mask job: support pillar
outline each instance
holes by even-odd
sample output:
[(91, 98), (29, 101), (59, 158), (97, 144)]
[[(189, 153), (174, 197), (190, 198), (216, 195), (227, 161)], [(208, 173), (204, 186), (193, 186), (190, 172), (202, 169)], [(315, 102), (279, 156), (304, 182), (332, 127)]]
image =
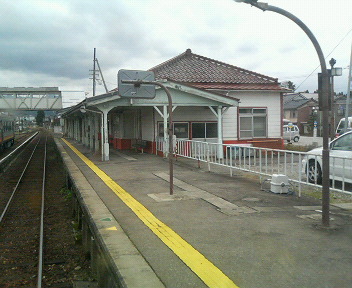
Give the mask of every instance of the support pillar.
[(169, 139), (168, 132), (168, 118), (167, 107), (165, 104), (163, 107), (163, 112), (164, 130), (164, 135), (163, 152), (165, 158), (166, 156), (167, 158), (169, 149), (168, 146), (168, 137)]
[(79, 127), (80, 125), (79, 129), (80, 127), (80, 132), (79, 136), (80, 136), (79, 142), (83, 144), (84, 144), (84, 133), (85, 135), (84, 126), (84, 119), (82, 118), (80, 118), (79, 125), (80, 123)]
[(224, 155), (223, 154), (223, 141), (222, 124), (222, 107), (220, 106), (217, 107), (218, 123), (217, 127), (218, 133), (218, 157), (221, 159), (223, 159)]
[(223, 142), (222, 123), (222, 106), (218, 106), (217, 109), (217, 111), (215, 111), (213, 107), (209, 106), (209, 107), (212, 112), (217, 118), (217, 127), (218, 133), (217, 138), (218, 136), (218, 142), (217, 140), (218, 145), (217, 154), (219, 159), (223, 159), (224, 155), (223, 146)]
[(109, 161), (109, 150), (108, 133), (108, 121), (107, 119), (108, 111), (104, 110), (106, 111), (103, 111), (103, 118), (104, 140), (104, 161)]
[(92, 151), (94, 151), (94, 141), (93, 137), (94, 133), (93, 134), (94, 130), (94, 117), (93, 115), (89, 115), (88, 125), (89, 129), (89, 149)]
[(94, 119), (95, 117), (94, 125), (95, 129), (94, 127), (94, 136), (95, 142), (94, 146), (95, 148), (95, 152), (98, 152), (100, 149), (98, 133), (99, 133), (99, 115), (95, 114)]

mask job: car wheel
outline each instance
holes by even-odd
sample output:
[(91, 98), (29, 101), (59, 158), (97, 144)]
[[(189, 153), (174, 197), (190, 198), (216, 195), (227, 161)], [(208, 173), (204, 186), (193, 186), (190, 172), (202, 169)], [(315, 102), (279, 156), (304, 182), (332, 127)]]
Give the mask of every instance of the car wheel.
[(315, 160), (311, 160), (308, 165), (307, 174), (308, 181), (311, 183), (321, 184), (322, 182), (322, 171), (320, 165)]
[(294, 142), (298, 142), (299, 141), (299, 137), (297, 136), (295, 136), (293, 140)]

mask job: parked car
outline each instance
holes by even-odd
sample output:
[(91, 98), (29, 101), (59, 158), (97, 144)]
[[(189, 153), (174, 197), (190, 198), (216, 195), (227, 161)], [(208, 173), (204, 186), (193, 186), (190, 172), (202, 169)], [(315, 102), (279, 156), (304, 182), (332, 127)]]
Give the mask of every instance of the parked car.
[(298, 142), (300, 138), (300, 132), (298, 126), (290, 124), (283, 126), (283, 139), (289, 142), (294, 141), (294, 142)]
[[(339, 122), (336, 129), (335, 136), (338, 137), (345, 133), (345, 118), (341, 118)], [(348, 117), (348, 122), (347, 131), (352, 131), (352, 117)]]
[[(349, 131), (337, 138), (330, 142), (329, 146), (330, 152), (330, 179), (352, 183), (352, 131)], [(307, 156), (302, 160), (302, 168), (304, 172), (307, 176), (309, 182), (312, 183), (322, 184), (322, 148), (317, 148), (308, 152)]]

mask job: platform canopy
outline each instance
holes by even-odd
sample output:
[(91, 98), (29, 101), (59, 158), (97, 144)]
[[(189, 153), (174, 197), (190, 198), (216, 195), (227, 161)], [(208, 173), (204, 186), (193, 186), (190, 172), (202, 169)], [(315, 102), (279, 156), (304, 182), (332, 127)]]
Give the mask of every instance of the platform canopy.
[[(235, 98), (196, 88), (175, 82), (171, 81), (164, 81), (163, 85), (169, 88), (172, 97), (173, 107), (182, 106), (193, 106), (218, 107), (216, 106), (227, 107), (238, 106), (239, 100)], [(152, 99), (131, 99), (119, 96), (117, 91), (115, 91), (86, 99), (80, 103), (65, 112), (64, 117), (72, 113), (79, 111), (81, 106), (83, 105), (87, 108), (103, 110), (110, 110), (119, 107), (140, 107), (145, 106), (155, 107), (168, 105), (168, 99), (165, 92), (161, 89), (157, 87), (156, 92), (156, 97)]]
[[(138, 109), (142, 107), (153, 107), (164, 120), (164, 127), (167, 127), (167, 120), (169, 116), (166, 108), (169, 104), (168, 98), (164, 89), (156, 89), (156, 97), (151, 99), (133, 98), (120, 97), (117, 90), (101, 95), (85, 99), (80, 103), (62, 113), (63, 118), (76, 123), (70, 125), (77, 127), (80, 120), (89, 121), (84, 115), (97, 113), (101, 115), (102, 119), (101, 133), (105, 136), (102, 138), (104, 142), (101, 146), (103, 147), (103, 161), (109, 160), (108, 125), (108, 118), (107, 116), (110, 111), (118, 111), (123, 113), (124, 110), (129, 110), (134, 108)], [(175, 82), (171, 81), (163, 81), (162, 83), (170, 92), (172, 99), (172, 112), (178, 107), (205, 107), (211, 111), (217, 118), (218, 132), (218, 141), (222, 142), (222, 114), (230, 107), (238, 107), (239, 100), (235, 98), (196, 88)], [(164, 132), (164, 139), (168, 137)]]

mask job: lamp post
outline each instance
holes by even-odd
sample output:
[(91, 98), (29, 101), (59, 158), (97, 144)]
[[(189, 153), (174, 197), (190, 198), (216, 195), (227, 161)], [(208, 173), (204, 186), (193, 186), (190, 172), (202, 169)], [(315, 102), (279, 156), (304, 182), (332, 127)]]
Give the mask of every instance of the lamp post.
[(331, 79), (331, 94), (330, 98), (331, 104), (331, 110), (330, 129), (330, 137), (332, 140), (335, 136), (335, 117), (334, 100), (335, 96), (334, 89), (334, 76), (341, 76), (342, 74), (342, 68), (338, 67), (334, 68), (335, 63), (336, 65), (336, 60), (333, 58), (331, 58), (329, 62), (331, 69), (329, 70)]
[(173, 121), (172, 102), (172, 98), (168, 88), (160, 82), (155, 81), (155, 77), (154, 73), (150, 71), (134, 70), (125, 70), (121, 69), (118, 73), (118, 85), (119, 95), (123, 97), (151, 99), (155, 98), (155, 86), (159, 86), (167, 94), (168, 100), (168, 109), (169, 125), (168, 129), (169, 151), (168, 155), (169, 163), (169, 173), (170, 191), (170, 195), (173, 195), (174, 190), (173, 179), (173, 136)]
[(263, 11), (271, 11), (282, 15), (288, 18), (294, 22), (304, 31), (311, 41), (315, 48), (319, 58), (321, 69), (321, 88), (319, 96), (319, 107), (322, 112), (323, 122), (322, 124), (323, 128), (323, 143), (322, 160), (323, 166), (322, 173), (323, 171), (322, 186), (322, 225), (328, 227), (330, 224), (329, 212), (330, 208), (329, 187), (330, 183), (329, 178), (330, 171), (329, 170), (329, 75), (327, 70), (324, 56), (321, 47), (313, 34), (307, 26), (297, 17), (285, 10), (275, 6), (272, 6), (266, 3), (258, 2), (258, 0), (234, 0), (237, 2), (241, 2), (249, 4)]
[(352, 47), (351, 45), (351, 50), (350, 63), (349, 68), (347, 93), (346, 101), (345, 118), (344, 132), (347, 132), (348, 130), (348, 119), (350, 108), (350, 101), (351, 91), (352, 73)]

